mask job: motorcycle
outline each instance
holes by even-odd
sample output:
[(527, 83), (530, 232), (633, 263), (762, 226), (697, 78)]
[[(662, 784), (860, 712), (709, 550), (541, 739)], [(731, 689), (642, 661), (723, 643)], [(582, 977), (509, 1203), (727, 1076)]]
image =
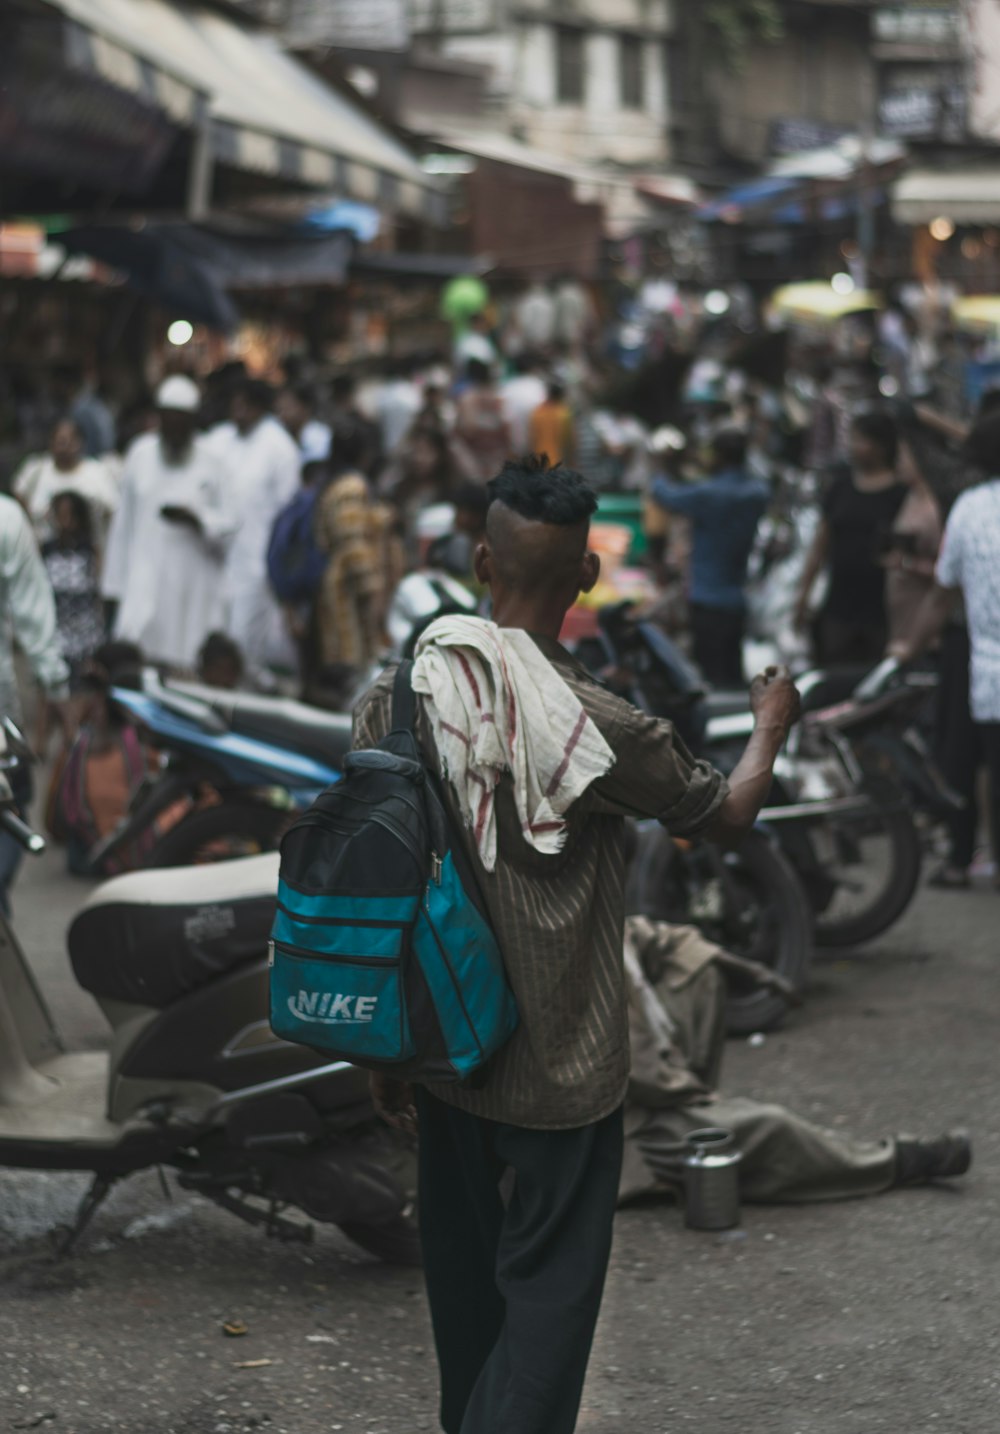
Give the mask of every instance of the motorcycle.
[[(265, 855), (202, 870), (136, 872), (98, 886), (70, 926), (67, 949), (76, 981), (95, 998), (113, 1030), (109, 1052), (66, 1050), (12, 928), (0, 919), (0, 1166), (51, 1171), (86, 1171), (94, 1176), (62, 1249), (71, 1249), (115, 1183), (143, 1169), (172, 1169), (179, 1184), (276, 1237), (308, 1241), (313, 1228), (288, 1212), (338, 1226), (356, 1243), (384, 1260), (419, 1264), (419, 1245), (413, 1210), (413, 1156), (404, 1141), (375, 1122), (364, 1071), (274, 1038), (268, 1020), (268, 941), (277, 884), (277, 855)], [(44, 851), (44, 843), (13, 812), (9, 778), (29, 755), (17, 730), (5, 722), (0, 730), (0, 827), (30, 852)]]
[[(826, 947), (850, 946), (870, 941), (891, 927), (908, 908), (919, 885), (925, 847), (930, 846), (935, 828), (962, 803), (936, 767), (918, 721), (938, 683), (934, 673), (918, 670), (902, 671), (891, 659), (870, 672), (811, 673), (801, 680), (804, 714), (775, 766), (775, 781), (765, 814), (797, 870), (814, 907), (816, 944)], [(732, 763), (751, 724), (748, 713), (710, 716), (705, 731), (705, 750), (724, 767)]]
[[(118, 851), (149, 836), (173, 809), (183, 810), (182, 817), (154, 838), (142, 864), (153, 868), (201, 864), (275, 849), (293, 814), (310, 806), (321, 791), (336, 782), (351, 743), (352, 717), (288, 699), (218, 689), (183, 680), (164, 681), (154, 669), (145, 669), (140, 689), (114, 687), (110, 699), (142, 732), (146, 745), (161, 752), (161, 766), (140, 785), (120, 826), (88, 853), (88, 866), (97, 875)], [(476, 612), (476, 597), (444, 568), (411, 573), (396, 590), (387, 619), (388, 634), (397, 652), (410, 657), (418, 636), (431, 621), (450, 612), (467, 615)], [(359, 681), (355, 702), (382, 669), (378, 664)]]
[(350, 715), (332, 713), (291, 700), (218, 689), (191, 683), (164, 683), (153, 670), (146, 670), (139, 689), (113, 687), (110, 698), (139, 728), (147, 745), (161, 752), (161, 765), (140, 786), (121, 825), (89, 853), (89, 864), (96, 873), (113, 853), (155, 829), (173, 809), (184, 814), (157, 837), (143, 863), (156, 868), (200, 864), (274, 850), (294, 813), (307, 808), (323, 790), (339, 779), (341, 763), (350, 749), (352, 725)]
[[(881, 668), (859, 687), (864, 671), (810, 672), (799, 680), (804, 715), (776, 762), (771, 792), (760, 819), (774, 835), (797, 874), (811, 904), (816, 942), (825, 946), (853, 945), (881, 934), (904, 912), (919, 883), (923, 843), (914, 819), (914, 809), (942, 816), (954, 799), (923, 754), (918, 757), (913, 712), (927, 700), (928, 678), (917, 674), (895, 681), (887, 668)], [(647, 710), (672, 719), (689, 747), (725, 771), (733, 767), (754, 725), (746, 693), (709, 693), (696, 671), (654, 624), (634, 619), (626, 604), (602, 612), (599, 635), (585, 661), (625, 680), (629, 697)]]
[[(790, 1002), (804, 989), (812, 954), (812, 914), (794, 868), (763, 824), (746, 836), (737, 851), (724, 853), (711, 843), (676, 841), (654, 822), (640, 824), (638, 845), (631, 867), (627, 896), (629, 911), (679, 923), (693, 922), (717, 945), (748, 963), (768, 968), (778, 980), (769, 986), (757, 979), (744, 979), (738, 971), (728, 973), (727, 1029), (737, 1035), (775, 1027), (786, 1016)], [(642, 710), (671, 720), (688, 745), (697, 750), (707, 722), (704, 688), (693, 666), (653, 623), (632, 622), (630, 604), (624, 603), (601, 610), (597, 636), (576, 643), (576, 657), (610, 687)]]

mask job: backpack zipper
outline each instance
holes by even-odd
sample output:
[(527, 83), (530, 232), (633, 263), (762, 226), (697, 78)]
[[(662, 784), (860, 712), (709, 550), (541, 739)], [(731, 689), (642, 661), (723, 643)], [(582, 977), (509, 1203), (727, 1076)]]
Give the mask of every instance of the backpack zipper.
[(443, 872), (443, 860), (433, 849), (431, 852), (431, 878), (438, 887), (442, 886)]

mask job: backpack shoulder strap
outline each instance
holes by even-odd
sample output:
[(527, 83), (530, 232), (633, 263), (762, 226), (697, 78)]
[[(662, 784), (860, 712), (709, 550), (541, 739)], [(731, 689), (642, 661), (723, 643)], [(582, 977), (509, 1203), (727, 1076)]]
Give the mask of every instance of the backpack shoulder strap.
[(392, 703), (391, 725), (394, 731), (407, 731), (415, 736), (416, 710), (416, 698), (412, 688), (412, 676), (414, 664), (412, 660), (404, 660), (399, 664), (394, 681)]

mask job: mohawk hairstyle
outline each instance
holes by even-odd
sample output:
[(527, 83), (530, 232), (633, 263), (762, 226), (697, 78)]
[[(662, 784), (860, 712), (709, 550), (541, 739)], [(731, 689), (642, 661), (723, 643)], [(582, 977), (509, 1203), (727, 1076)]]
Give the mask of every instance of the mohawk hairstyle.
[(499, 503), (527, 519), (553, 525), (570, 527), (588, 523), (598, 507), (598, 497), (580, 473), (557, 464), (552, 467), (545, 455), (528, 455), (506, 461), (500, 472), (487, 486), (490, 504)]

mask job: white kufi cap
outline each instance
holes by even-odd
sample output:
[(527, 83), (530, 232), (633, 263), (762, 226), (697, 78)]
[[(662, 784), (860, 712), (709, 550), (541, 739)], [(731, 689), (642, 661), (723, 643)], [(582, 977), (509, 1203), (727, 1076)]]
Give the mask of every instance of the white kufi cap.
[(162, 381), (156, 393), (156, 409), (194, 413), (200, 409), (201, 397), (198, 387), (192, 379), (183, 375), (174, 375)]

